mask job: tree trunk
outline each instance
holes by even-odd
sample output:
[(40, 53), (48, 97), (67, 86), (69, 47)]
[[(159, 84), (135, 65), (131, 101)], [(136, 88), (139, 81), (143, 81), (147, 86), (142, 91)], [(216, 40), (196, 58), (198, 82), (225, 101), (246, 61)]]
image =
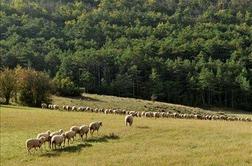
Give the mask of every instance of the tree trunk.
[(6, 94), (8, 95), (5, 95), (5, 104), (9, 104), (10, 98), (10, 94)]

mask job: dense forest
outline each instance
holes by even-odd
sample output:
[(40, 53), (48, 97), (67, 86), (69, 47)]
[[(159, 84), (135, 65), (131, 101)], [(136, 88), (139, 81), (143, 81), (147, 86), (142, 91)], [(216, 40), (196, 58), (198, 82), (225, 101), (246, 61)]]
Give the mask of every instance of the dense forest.
[[(77, 88), (85, 88), (86, 92), (93, 93), (132, 97), (184, 104), (194, 106), (221, 106), (252, 110), (252, 0), (247, 0), (1, 0), (0, 11), (0, 70), (7, 68), (11, 69), (19, 66), (45, 72), (53, 79), (61, 95), (73, 95)], [(67, 87), (69, 91), (64, 91)]]

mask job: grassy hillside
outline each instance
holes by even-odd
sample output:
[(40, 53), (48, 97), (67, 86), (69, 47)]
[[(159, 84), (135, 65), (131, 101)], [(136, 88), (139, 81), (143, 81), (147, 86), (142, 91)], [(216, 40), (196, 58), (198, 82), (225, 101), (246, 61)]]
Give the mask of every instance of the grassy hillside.
[(53, 100), (52, 102), (61, 106), (65, 105), (76, 106), (86, 106), (94, 108), (121, 109), (125, 109), (129, 111), (163, 111), (161, 110), (180, 113), (205, 114), (222, 114), (224, 113), (233, 115), (238, 116), (248, 117), (252, 117), (252, 114), (247, 113), (249, 112), (244, 112), (237, 110), (218, 108), (217, 107), (210, 110), (196, 107), (191, 107), (177, 104), (173, 104), (161, 102), (153, 102), (148, 100), (144, 100), (131, 98), (127, 98), (112, 96), (103, 95), (91, 94), (83, 94), (84, 97), (80, 98), (81, 97), (71, 98), (67, 98), (63, 97), (53, 96)]
[(200, 112), (204, 111), (205, 112), (210, 112), (210, 111), (195, 107), (190, 107), (182, 105), (165, 103), (163, 102), (153, 102), (151, 101), (132, 98), (128, 98), (112, 96), (103, 95), (89, 94), (83, 94), (84, 97), (80, 98), (76, 97), (77, 98), (65, 98), (63, 97), (53, 96), (53, 103), (60, 105), (66, 105), (87, 106), (95, 108), (100, 108), (125, 109), (131, 111), (159, 111), (164, 110), (168, 111), (185, 113)]
[[(1, 106), (0, 109), (1, 120), (0, 124), (1, 144), (1, 165), (10, 165), (14, 166), (29, 165), (59, 165), (63, 166), (72, 165), (161, 165), (198, 165), (202, 166), (207, 165), (241, 165), (248, 166), (252, 164), (252, 146), (251, 142), (252, 136), (251, 123), (243, 122), (209, 121), (172, 119), (156, 119), (136, 118), (132, 127), (124, 127), (124, 116), (99, 114), (82, 112), (67, 112), (43, 110), (38, 108), (34, 108), (11, 106)], [(53, 150), (45, 149), (38, 151), (31, 155), (27, 155), (25, 147), (25, 140), (32, 137), (35, 137), (37, 133), (49, 130), (53, 131), (62, 128), (67, 131), (71, 125), (87, 124), (96, 120), (102, 120), (104, 125), (101, 129), (100, 134), (91, 139), (89, 135), (88, 141), (82, 142), (79, 139), (72, 144), (60, 150)], [(109, 135), (114, 132), (115, 138)], [(60, 98), (54, 98), (55, 102)]]

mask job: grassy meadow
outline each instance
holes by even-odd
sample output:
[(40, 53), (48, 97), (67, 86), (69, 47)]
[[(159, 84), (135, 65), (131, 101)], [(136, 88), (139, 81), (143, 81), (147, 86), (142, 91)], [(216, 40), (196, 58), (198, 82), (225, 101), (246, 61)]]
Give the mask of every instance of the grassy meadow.
[[(71, 165), (148, 165), (172, 165), (203, 166), (235, 166), (239, 165), (246, 166), (252, 165), (252, 123), (247, 122), (211, 121), (193, 120), (171, 119), (159, 119), (135, 118), (133, 127), (124, 127), (124, 116), (120, 115), (107, 115), (99, 113), (72, 112), (45, 110), (38, 108), (34, 108), (15, 106), (4, 106), (0, 106), (1, 125), (0, 132), (1, 144), (0, 148), (1, 154), (1, 165), (5, 166), (54, 165), (68, 166)], [(103, 121), (103, 125), (98, 136), (95, 132), (93, 139), (89, 135), (88, 140), (82, 142), (77, 135), (76, 141), (60, 150), (50, 150), (46, 144), (41, 150), (35, 151), (30, 155), (28, 155), (25, 146), (26, 139), (36, 137), (37, 133), (43, 132), (49, 130), (53, 131), (61, 128), (65, 130), (69, 130), (70, 126), (75, 125), (87, 124), (97, 120)], [(54, 99), (56, 102), (59, 98)]]
[(172, 112), (185, 113), (213, 113), (222, 112), (220, 111), (212, 111), (199, 108), (195, 107), (191, 107), (177, 104), (173, 104), (161, 102), (156, 101), (154, 102), (147, 100), (138, 99), (132, 98), (120, 97), (104, 95), (91, 94), (87, 94), (85, 93), (82, 98), (78, 97), (74, 98), (68, 98), (56, 96), (53, 96), (53, 103), (61, 106), (64, 105), (68, 105), (73, 106), (71, 105), (82, 106), (88, 106), (94, 108), (104, 108), (121, 109), (125, 109), (131, 111), (159, 111), (163, 110)]

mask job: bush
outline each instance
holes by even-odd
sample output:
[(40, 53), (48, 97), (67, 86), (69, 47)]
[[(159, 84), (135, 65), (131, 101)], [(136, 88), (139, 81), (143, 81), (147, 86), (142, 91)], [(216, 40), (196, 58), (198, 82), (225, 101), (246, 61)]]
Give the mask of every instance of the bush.
[(0, 72), (0, 97), (1, 97), (5, 99), (5, 104), (9, 104), (9, 102), (12, 97), (15, 93), (17, 85), (16, 82), (17, 81), (16, 76), (14, 71), (7, 68), (5, 69), (4, 70)]
[(24, 105), (33, 106), (40, 106), (42, 102), (50, 102), (50, 93), (52, 86), (51, 87), (51, 82), (48, 75), (45, 73), (36, 71), (31, 69), (26, 69), (18, 68), (17, 67), (16, 72), (18, 79), (18, 86), (19, 102)]
[(58, 76), (56, 76), (54, 80), (53, 80), (56, 92), (54, 92), (58, 95), (63, 96), (80, 96), (80, 89), (71, 81), (69, 77), (63, 78), (62, 78)]

